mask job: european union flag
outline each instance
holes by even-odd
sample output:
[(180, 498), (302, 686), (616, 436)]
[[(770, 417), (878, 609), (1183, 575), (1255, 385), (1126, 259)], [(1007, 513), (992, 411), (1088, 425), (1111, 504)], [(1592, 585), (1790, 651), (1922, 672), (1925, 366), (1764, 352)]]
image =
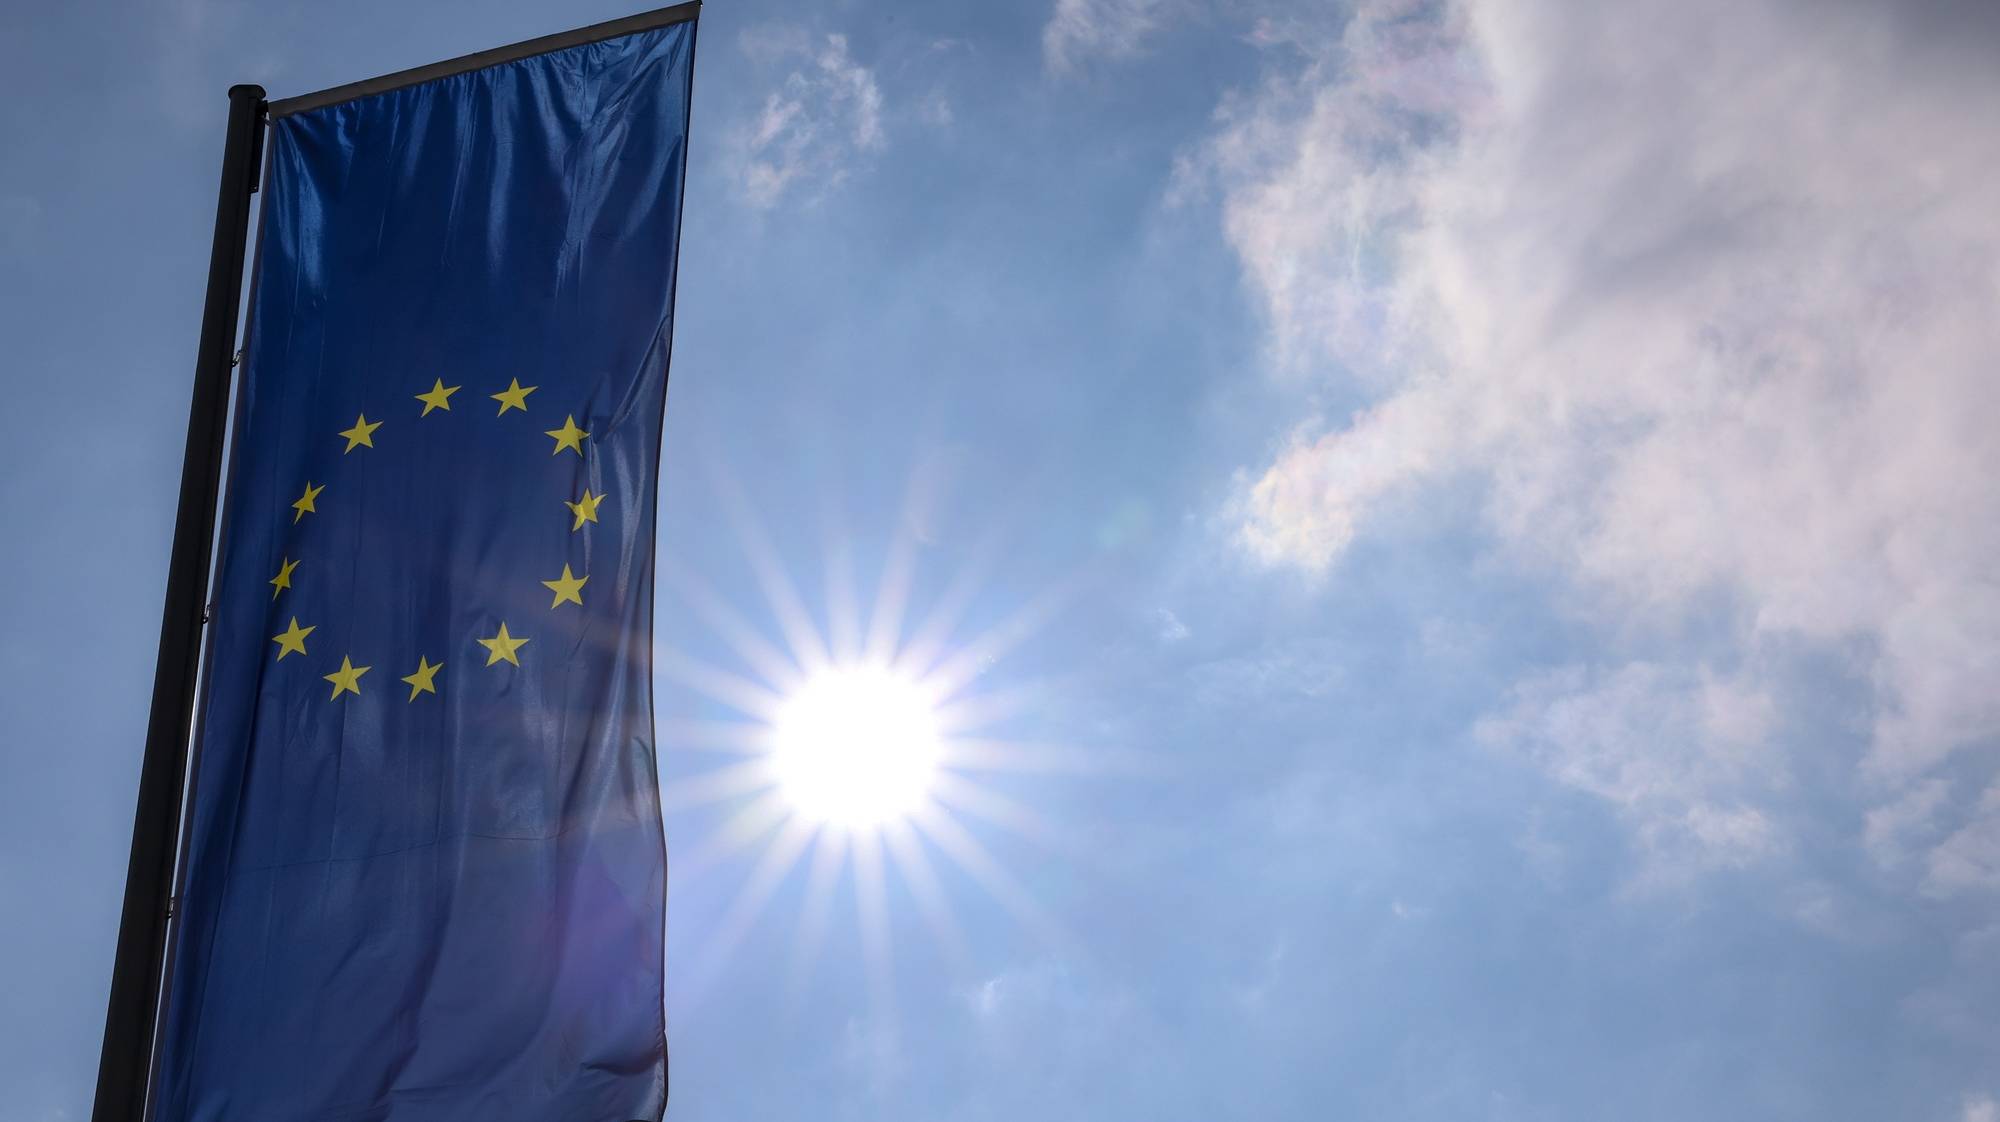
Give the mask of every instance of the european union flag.
[(662, 987), (665, 860), (656, 782), (650, 676), (655, 491), (668, 365), (694, 29), (685, 21), (283, 115), (275, 105), (245, 361), (237, 402), (178, 937), (156, 1099), (159, 1122), (338, 1120), (345, 1122), (620, 1122), (661, 1117), (666, 1093)]

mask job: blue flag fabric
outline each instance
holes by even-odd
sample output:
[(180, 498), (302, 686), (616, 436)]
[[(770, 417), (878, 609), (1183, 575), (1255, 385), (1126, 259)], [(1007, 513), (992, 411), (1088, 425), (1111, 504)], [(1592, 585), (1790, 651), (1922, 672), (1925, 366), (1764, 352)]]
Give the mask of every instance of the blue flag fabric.
[(654, 758), (650, 669), (655, 493), (671, 327), (694, 27), (684, 23), (478, 70), (274, 120), (246, 358), (238, 398), (186, 868), (156, 1102), (158, 1122), (624, 1122), (661, 1117), (666, 1091), (662, 988), (665, 861)]

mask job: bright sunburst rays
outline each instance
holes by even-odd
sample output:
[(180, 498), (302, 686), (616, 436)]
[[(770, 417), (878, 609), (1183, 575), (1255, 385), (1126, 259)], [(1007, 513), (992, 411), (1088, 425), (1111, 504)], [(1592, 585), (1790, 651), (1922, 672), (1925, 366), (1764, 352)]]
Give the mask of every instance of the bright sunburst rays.
[(967, 642), (950, 639), (983, 576), (977, 564), (957, 576), (913, 628), (903, 631), (914, 569), (915, 542), (906, 536), (892, 544), (874, 602), (863, 622), (845, 553), (829, 553), (824, 631), (817, 625), (750, 509), (724, 484), (734, 527), (782, 639), (774, 643), (693, 574), (662, 561), (666, 583), (748, 670), (743, 674), (662, 649), (655, 664), (662, 674), (736, 711), (745, 719), (665, 725), (661, 731), (665, 751), (701, 749), (742, 756), (663, 790), (667, 810), (736, 802), (719, 826), (691, 847), (675, 838), (674, 876), (682, 882), (727, 863), (740, 884), (692, 961), (681, 964), (683, 1011), (699, 1002), (787, 878), (803, 864), (804, 886), (790, 964), (795, 995), (815, 966), (843, 879), (849, 876), (869, 985), (884, 1016), (888, 1016), (892, 953), (888, 885), (894, 876), (947, 959), (963, 961), (967, 947), (941, 873), (955, 870), (982, 889), (1025, 927), (1049, 943), (1069, 943), (1053, 921), (962, 819), (973, 818), (1047, 845), (1064, 841), (1032, 808), (979, 782), (981, 772), (1084, 770), (1084, 753), (980, 737), (978, 731), (1020, 708), (1025, 693), (972, 689), (976, 679), (1049, 617), (1064, 597), (1053, 590)]

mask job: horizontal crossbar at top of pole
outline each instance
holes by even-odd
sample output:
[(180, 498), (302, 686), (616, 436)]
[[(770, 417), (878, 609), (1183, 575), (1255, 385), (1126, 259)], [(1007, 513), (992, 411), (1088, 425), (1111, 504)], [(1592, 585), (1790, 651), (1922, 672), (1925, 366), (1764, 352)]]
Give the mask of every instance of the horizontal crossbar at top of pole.
[(700, 0), (691, 1), (488, 50), (269, 103), (268, 117), (274, 119), (526, 58), (694, 20), (700, 11)]

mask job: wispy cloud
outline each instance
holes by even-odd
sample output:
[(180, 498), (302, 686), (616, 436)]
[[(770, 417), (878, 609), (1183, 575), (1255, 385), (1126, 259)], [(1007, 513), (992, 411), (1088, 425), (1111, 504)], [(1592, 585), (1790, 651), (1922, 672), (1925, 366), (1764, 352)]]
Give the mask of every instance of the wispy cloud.
[(1263, 643), (1253, 650), (1234, 653), (1192, 665), (1184, 673), (1189, 696), (1211, 711), (1230, 711), (1246, 706), (1263, 708), (1291, 703), (1321, 704), (1348, 676), (1347, 658), (1350, 650), (1335, 639), (1314, 637)]
[(1878, 863), (1887, 866), (1896, 866), (1907, 860), (1913, 847), (1935, 840), (1935, 821), (1949, 791), (1948, 783), (1941, 779), (1931, 779), (1912, 786), (1896, 798), (1872, 808), (1864, 816), (1863, 842), (1868, 851)]
[(1928, 856), (1924, 887), (1931, 894), (1946, 895), (1969, 891), (2000, 891), (2000, 782), (1986, 790), (1970, 818), (1933, 849)]
[(741, 47), (752, 63), (774, 76), (774, 87), (766, 96), (760, 110), (736, 138), (747, 200), (756, 207), (770, 207), (789, 194), (812, 198), (843, 182), (862, 160), (886, 147), (882, 97), (873, 71), (851, 58), (847, 38), (837, 34), (815, 36), (795, 26), (770, 26), (744, 33)]
[(1146, 42), (1162, 25), (1185, 7), (1181, 0), (1058, 0), (1042, 32), (1043, 64), (1053, 73), (1068, 73), (1093, 58), (1126, 58), (1138, 53)]
[(934, 88), (917, 103), (915, 111), (916, 118), (924, 124), (937, 128), (949, 128), (955, 120), (955, 113), (948, 95), (940, 88)]
[[(1291, 32), (1274, 78), (1223, 106), (1213, 139), (1183, 168), (1183, 190), (1219, 189), (1223, 227), (1265, 312), (1272, 368), (1308, 386), (1367, 402), (1344, 419), (1313, 419), (1281, 436), (1271, 458), (1243, 475), (1232, 513), (1241, 548), (1267, 564), (1326, 572), (1381, 506), (1453, 478), (1482, 486), (1490, 528), (1511, 551), (1566, 575), (1614, 631), (1677, 627), (1720, 601), (1733, 605), (1736, 654), (1802, 641), (1860, 655), (1859, 674), (1874, 699), (1870, 760), (1854, 785), (1893, 800), (1948, 756), (2000, 735), (2000, 587), (1989, 578), (2000, 544), (2000, 385), (1991, 374), (2000, 346), (2000, 217), (1985, 196), (2000, 172), (2000, 139), (1980, 109), (2000, 96), (2000, 72), (1895, 6), (1558, 4), (1545, 0), (1496, 0), (1443, 7), (1392, 0), (1364, 4), (1326, 48)], [(1753, 848), (1770, 840), (1754, 810), (1676, 793), (1685, 830)], [(1947, 881), (1974, 882), (1987, 844), (1977, 832), (1948, 842)], [(1555, 754), (1550, 767), (1618, 803), (1622, 783)]]
[(1770, 699), (1753, 684), (1707, 672), (1634, 662), (1605, 673), (1573, 667), (1544, 674), (1518, 685), (1509, 708), (1482, 721), (1476, 735), (1488, 745), (1523, 756), (1565, 785), (1607, 800), (1631, 824), (1646, 853), (1648, 878), (1673, 881), (1708, 868), (1746, 865), (1783, 849), (1785, 841), (1777, 826), (1745, 795), (1770, 788), (1782, 778), (1759, 750), (1772, 718)]

